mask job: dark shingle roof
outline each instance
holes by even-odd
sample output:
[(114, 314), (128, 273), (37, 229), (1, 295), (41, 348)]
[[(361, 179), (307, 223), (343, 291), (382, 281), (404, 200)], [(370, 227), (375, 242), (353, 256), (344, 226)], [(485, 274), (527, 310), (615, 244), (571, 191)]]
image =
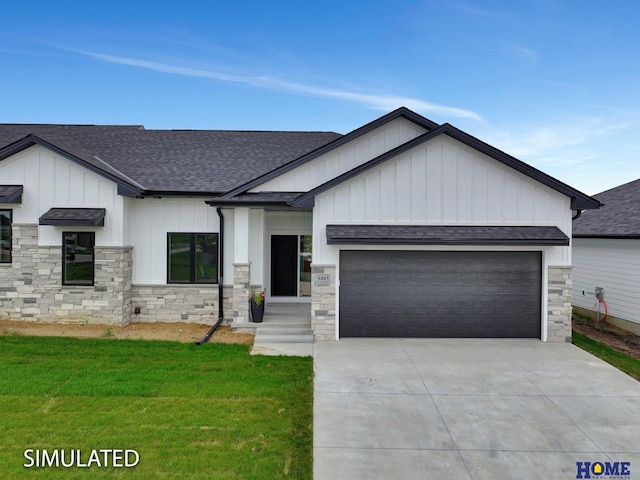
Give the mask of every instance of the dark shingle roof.
[(569, 245), (569, 239), (558, 227), (548, 226), (453, 226), (431, 225), (326, 225), (327, 244), (361, 244), (392, 245), (516, 245), (520, 246), (545, 245)]
[(39, 217), (39, 225), (72, 226), (104, 226), (104, 220), (106, 213), (106, 208), (52, 208)]
[(333, 132), (238, 131), (186, 130), (147, 130), (140, 126), (47, 125), (29, 124), (0, 124), (0, 151), (5, 147), (32, 134), (36, 140), (40, 139), (132, 185), (138, 185), (149, 191), (206, 193), (211, 192), (225, 192), (283, 165), (342, 136)]
[(22, 201), (23, 185), (0, 185), (0, 203), (21, 203)]
[(586, 211), (573, 222), (573, 237), (629, 237), (640, 236), (640, 179), (639, 179), (595, 195), (594, 197), (605, 205), (598, 210)]

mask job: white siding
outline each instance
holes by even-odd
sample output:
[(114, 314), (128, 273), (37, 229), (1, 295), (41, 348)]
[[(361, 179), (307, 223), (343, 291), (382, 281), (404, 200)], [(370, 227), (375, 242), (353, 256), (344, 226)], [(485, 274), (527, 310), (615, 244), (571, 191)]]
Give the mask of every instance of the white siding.
[[(106, 208), (105, 227), (82, 228), (73, 227), (74, 230), (90, 230), (96, 232), (96, 244), (102, 246), (124, 246), (124, 205), (123, 198), (117, 194), (117, 185), (113, 182), (43, 147), (33, 146), (0, 162), (0, 184), (18, 184), (24, 186), (22, 204), (9, 207), (13, 209), (15, 223), (38, 224), (39, 217), (52, 207), (97, 207)], [(40, 226), (39, 231), (39, 245), (61, 245), (61, 232), (71, 227)]]
[[(197, 233), (219, 233), (219, 220), (215, 209), (205, 204), (203, 200), (193, 199), (134, 199), (126, 198), (127, 216), (128, 243), (133, 246), (133, 283), (139, 285), (158, 285), (166, 284), (167, 276), (167, 233), (172, 232)], [(225, 277), (229, 273), (230, 278), (225, 278), (225, 284), (232, 283), (232, 255), (228, 255), (228, 261), (225, 261)], [(225, 222), (225, 236), (232, 237), (226, 232), (233, 232), (232, 217), (229, 222)], [(229, 244), (229, 237), (225, 243), (226, 252), (233, 252), (233, 243)]]
[(594, 292), (596, 287), (603, 287), (605, 291), (605, 298), (608, 308), (609, 314), (622, 319), (640, 323), (640, 240), (608, 239), (595, 239), (575, 238), (573, 242), (573, 304), (583, 308), (594, 309), (595, 299)]
[(426, 132), (423, 128), (405, 119), (399, 118), (380, 127), (347, 144), (294, 169), (251, 190), (251, 192), (270, 191), (287, 191), (302, 192), (307, 191), (388, 151)]
[[(571, 237), (571, 214), (569, 198), (448, 137), (438, 137), (422, 144), (317, 196), (314, 211), (314, 262), (324, 264), (337, 264), (338, 249), (326, 245), (325, 225), (332, 223), (376, 223), (466, 225), (539, 225), (558, 226), (567, 236)], [(570, 265), (570, 249), (566, 247), (545, 248), (547, 264)]]

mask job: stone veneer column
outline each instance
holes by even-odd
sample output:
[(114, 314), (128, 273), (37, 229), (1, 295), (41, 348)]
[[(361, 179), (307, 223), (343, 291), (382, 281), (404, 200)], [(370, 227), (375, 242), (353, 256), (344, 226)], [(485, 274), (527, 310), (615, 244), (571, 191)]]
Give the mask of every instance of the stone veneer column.
[(572, 266), (548, 266), (548, 307), (547, 340), (550, 342), (572, 342), (571, 336), (572, 332), (571, 319), (572, 312), (571, 301), (572, 281), (571, 276)]
[(249, 308), (250, 286), (250, 278), (251, 276), (249, 263), (234, 263), (233, 266), (233, 314), (233, 321), (235, 324), (242, 323), (249, 323)]
[(92, 319), (89, 323), (106, 323), (120, 325), (125, 325), (131, 321), (132, 276), (133, 261), (132, 257), (133, 247), (95, 247), (95, 279), (92, 297), (91, 301), (85, 299), (82, 303), (90, 306), (92, 300), (94, 305), (104, 307), (95, 312)]
[(335, 265), (317, 265), (311, 264), (312, 279), (311, 292), (312, 292), (311, 313), (311, 321), (314, 341), (332, 341), (336, 339), (335, 329), (336, 325), (336, 269)]

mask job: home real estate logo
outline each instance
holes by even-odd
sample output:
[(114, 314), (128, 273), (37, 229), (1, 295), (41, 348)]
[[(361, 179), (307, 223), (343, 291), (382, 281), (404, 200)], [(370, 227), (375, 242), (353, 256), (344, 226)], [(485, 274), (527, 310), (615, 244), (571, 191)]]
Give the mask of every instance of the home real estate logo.
[(614, 480), (630, 479), (630, 462), (603, 462), (598, 461), (594, 462), (576, 462), (577, 473), (576, 476), (577, 479), (603, 479)]

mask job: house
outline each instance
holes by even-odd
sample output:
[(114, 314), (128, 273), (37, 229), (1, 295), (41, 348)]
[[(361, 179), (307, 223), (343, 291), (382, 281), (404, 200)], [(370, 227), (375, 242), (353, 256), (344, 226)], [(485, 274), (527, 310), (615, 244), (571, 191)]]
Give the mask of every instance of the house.
[(212, 323), (220, 316), (237, 327), (249, 323), (248, 298), (251, 292), (264, 291), (268, 302), (302, 302), (309, 305), (315, 341), (352, 337), (519, 337), (565, 342), (570, 336), (572, 211), (599, 208), (600, 202), (450, 125), (439, 125), (403, 107), (345, 135), (323, 132), (161, 131), (134, 126), (44, 125), (0, 125), (0, 215), (2, 219), (2, 262), (0, 266), (0, 315), (11, 318), (115, 324), (131, 322), (180, 321)]
[(573, 236), (574, 270), (573, 303), (577, 310), (591, 314), (598, 307), (594, 292), (597, 287), (604, 289), (604, 304), (600, 304), (602, 313), (606, 306), (609, 322), (640, 335), (640, 180), (635, 180), (593, 196), (605, 205), (600, 209), (585, 211), (574, 222)]

